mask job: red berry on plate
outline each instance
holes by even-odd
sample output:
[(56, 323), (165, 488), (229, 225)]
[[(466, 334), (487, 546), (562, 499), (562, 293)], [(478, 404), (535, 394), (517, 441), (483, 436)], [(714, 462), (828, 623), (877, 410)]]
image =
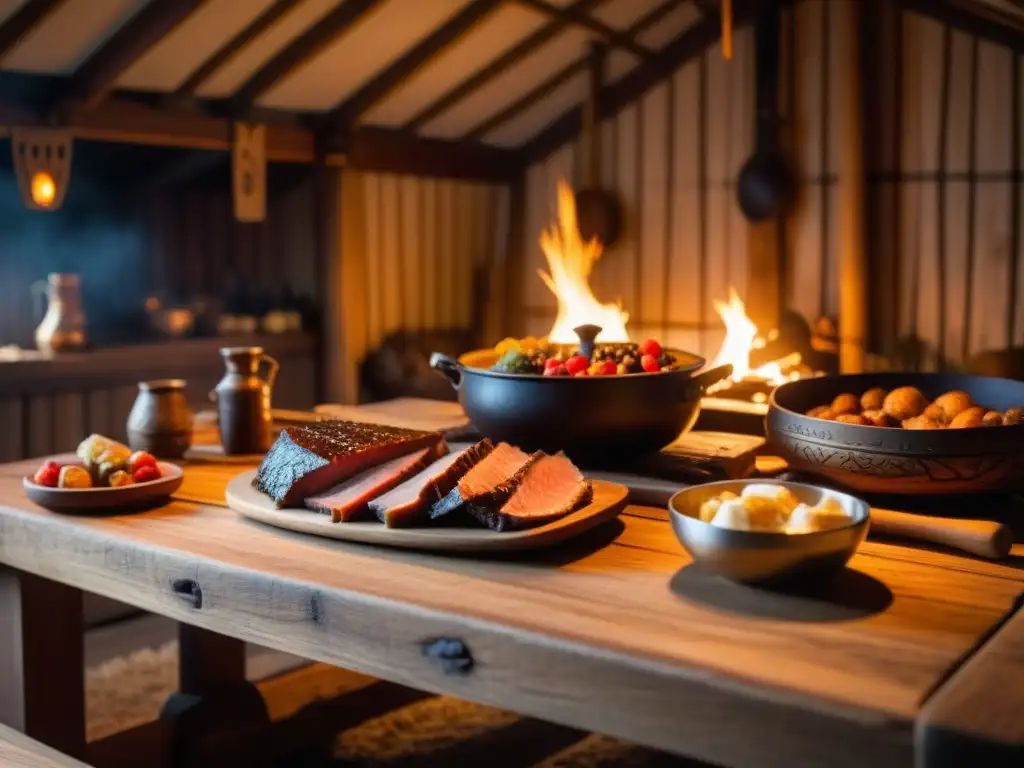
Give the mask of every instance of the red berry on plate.
[(660, 366), (656, 357), (645, 353), (641, 359), (641, 366), (645, 372), (656, 372), (660, 371)]
[(139, 469), (144, 466), (150, 466), (157, 467), (156, 459), (149, 453), (145, 451), (135, 451), (129, 458), (128, 462), (129, 472), (133, 474)]
[(661, 355), (662, 349), (660, 343), (654, 339), (648, 339), (641, 344), (640, 349), (642, 355), (649, 355), (657, 358)]
[(570, 375), (576, 375), (581, 371), (586, 371), (589, 366), (589, 361), (583, 355), (573, 355), (564, 364), (566, 369)]
[(132, 473), (132, 479), (134, 483), (144, 483), (159, 479), (161, 476), (160, 471), (156, 465), (151, 464), (147, 464), (140, 467)]
[(616, 375), (618, 366), (614, 360), (607, 360), (600, 364), (599, 375)]
[(51, 461), (47, 461), (40, 467), (33, 476), (32, 481), (37, 485), (55, 488), (58, 484), (61, 466), (57, 462)]

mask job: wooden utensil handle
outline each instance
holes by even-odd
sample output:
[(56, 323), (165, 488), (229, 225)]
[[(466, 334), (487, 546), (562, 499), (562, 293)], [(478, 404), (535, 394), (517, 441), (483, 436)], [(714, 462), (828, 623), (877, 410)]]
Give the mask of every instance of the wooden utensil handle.
[(876, 508), (871, 508), (871, 529), (879, 533), (915, 539), (943, 545), (962, 550), (988, 559), (1001, 559), (1009, 554), (1013, 541), (1012, 533), (1007, 526), (991, 521), (932, 517)]

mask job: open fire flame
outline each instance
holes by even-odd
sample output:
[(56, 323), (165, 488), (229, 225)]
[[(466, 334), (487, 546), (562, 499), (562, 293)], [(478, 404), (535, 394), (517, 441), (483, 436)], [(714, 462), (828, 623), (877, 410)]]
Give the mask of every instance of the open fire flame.
[[(589, 287), (589, 277), (593, 267), (602, 254), (602, 244), (595, 239), (585, 242), (581, 239), (578, 229), (575, 199), (571, 186), (564, 180), (558, 182), (558, 220), (540, 234), (539, 243), (546, 258), (550, 271), (538, 270), (538, 274), (557, 299), (557, 316), (548, 336), (551, 342), (571, 344), (579, 340), (573, 329), (585, 324), (597, 325), (603, 329), (597, 340), (603, 342), (630, 341), (626, 327), (628, 316), (619, 303), (600, 303)], [(771, 362), (756, 368), (750, 368), (750, 352), (765, 343), (758, 336), (758, 327), (746, 316), (745, 307), (734, 288), (730, 285), (728, 302), (715, 301), (714, 305), (726, 328), (726, 336), (712, 366), (732, 364), (733, 373), (730, 379), (719, 383), (712, 389), (721, 389), (747, 378), (759, 379), (773, 385), (781, 384), (795, 376), (784, 373), (779, 361)]]

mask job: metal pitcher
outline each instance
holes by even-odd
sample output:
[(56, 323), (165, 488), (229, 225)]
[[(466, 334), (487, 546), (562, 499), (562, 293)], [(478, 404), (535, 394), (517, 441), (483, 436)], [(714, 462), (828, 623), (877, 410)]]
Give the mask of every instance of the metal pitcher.
[[(226, 366), (226, 373), (209, 396), (217, 403), (221, 441), (225, 454), (231, 455), (264, 453), (270, 446), (272, 418), (271, 404), (273, 384), (279, 369), (278, 362), (265, 353), (261, 347), (227, 347), (220, 350)], [(260, 375), (262, 367), (266, 367), (265, 376)]]
[(38, 350), (49, 353), (82, 349), (86, 346), (85, 320), (80, 294), (80, 279), (77, 274), (67, 273), (51, 273), (46, 281), (37, 281), (31, 285), (32, 294), (38, 308), (40, 304), (39, 300), (45, 297), (47, 304), (42, 321), (35, 331), (35, 339)]

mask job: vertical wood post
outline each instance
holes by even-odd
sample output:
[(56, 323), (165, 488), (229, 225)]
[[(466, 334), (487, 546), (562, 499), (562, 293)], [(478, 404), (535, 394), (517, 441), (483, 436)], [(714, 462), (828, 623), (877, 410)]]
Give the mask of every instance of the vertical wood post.
[(525, 245), (526, 177), (525, 170), (512, 180), (509, 185), (507, 218), (508, 222), (506, 250), (505, 254), (503, 315), (501, 319), (501, 333), (490, 338), (498, 338), (509, 335), (522, 336), (526, 330), (522, 312), (525, 301), (523, 289), (523, 272), (525, 264)]
[(863, 157), (863, 118), (861, 94), (860, 38), (861, 20), (861, 3), (838, 2), (833, 4), (833, 12), (840, 15), (837, 38), (833, 42), (837, 49), (838, 64), (836, 89), (838, 109), (835, 117), (839, 133), (838, 181), (836, 190), (838, 213), (838, 248), (840, 291), (839, 335), (840, 339), (840, 369), (842, 373), (864, 372), (867, 331), (866, 291), (867, 265), (864, 248), (865, 236), (864, 200), (865, 176)]
[(77, 758), (85, 758), (85, 726), (82, 592), (75, 588), (12, 569), (0, 569), (0, 718), (0, 723), (13, 728), (67, 755)]

